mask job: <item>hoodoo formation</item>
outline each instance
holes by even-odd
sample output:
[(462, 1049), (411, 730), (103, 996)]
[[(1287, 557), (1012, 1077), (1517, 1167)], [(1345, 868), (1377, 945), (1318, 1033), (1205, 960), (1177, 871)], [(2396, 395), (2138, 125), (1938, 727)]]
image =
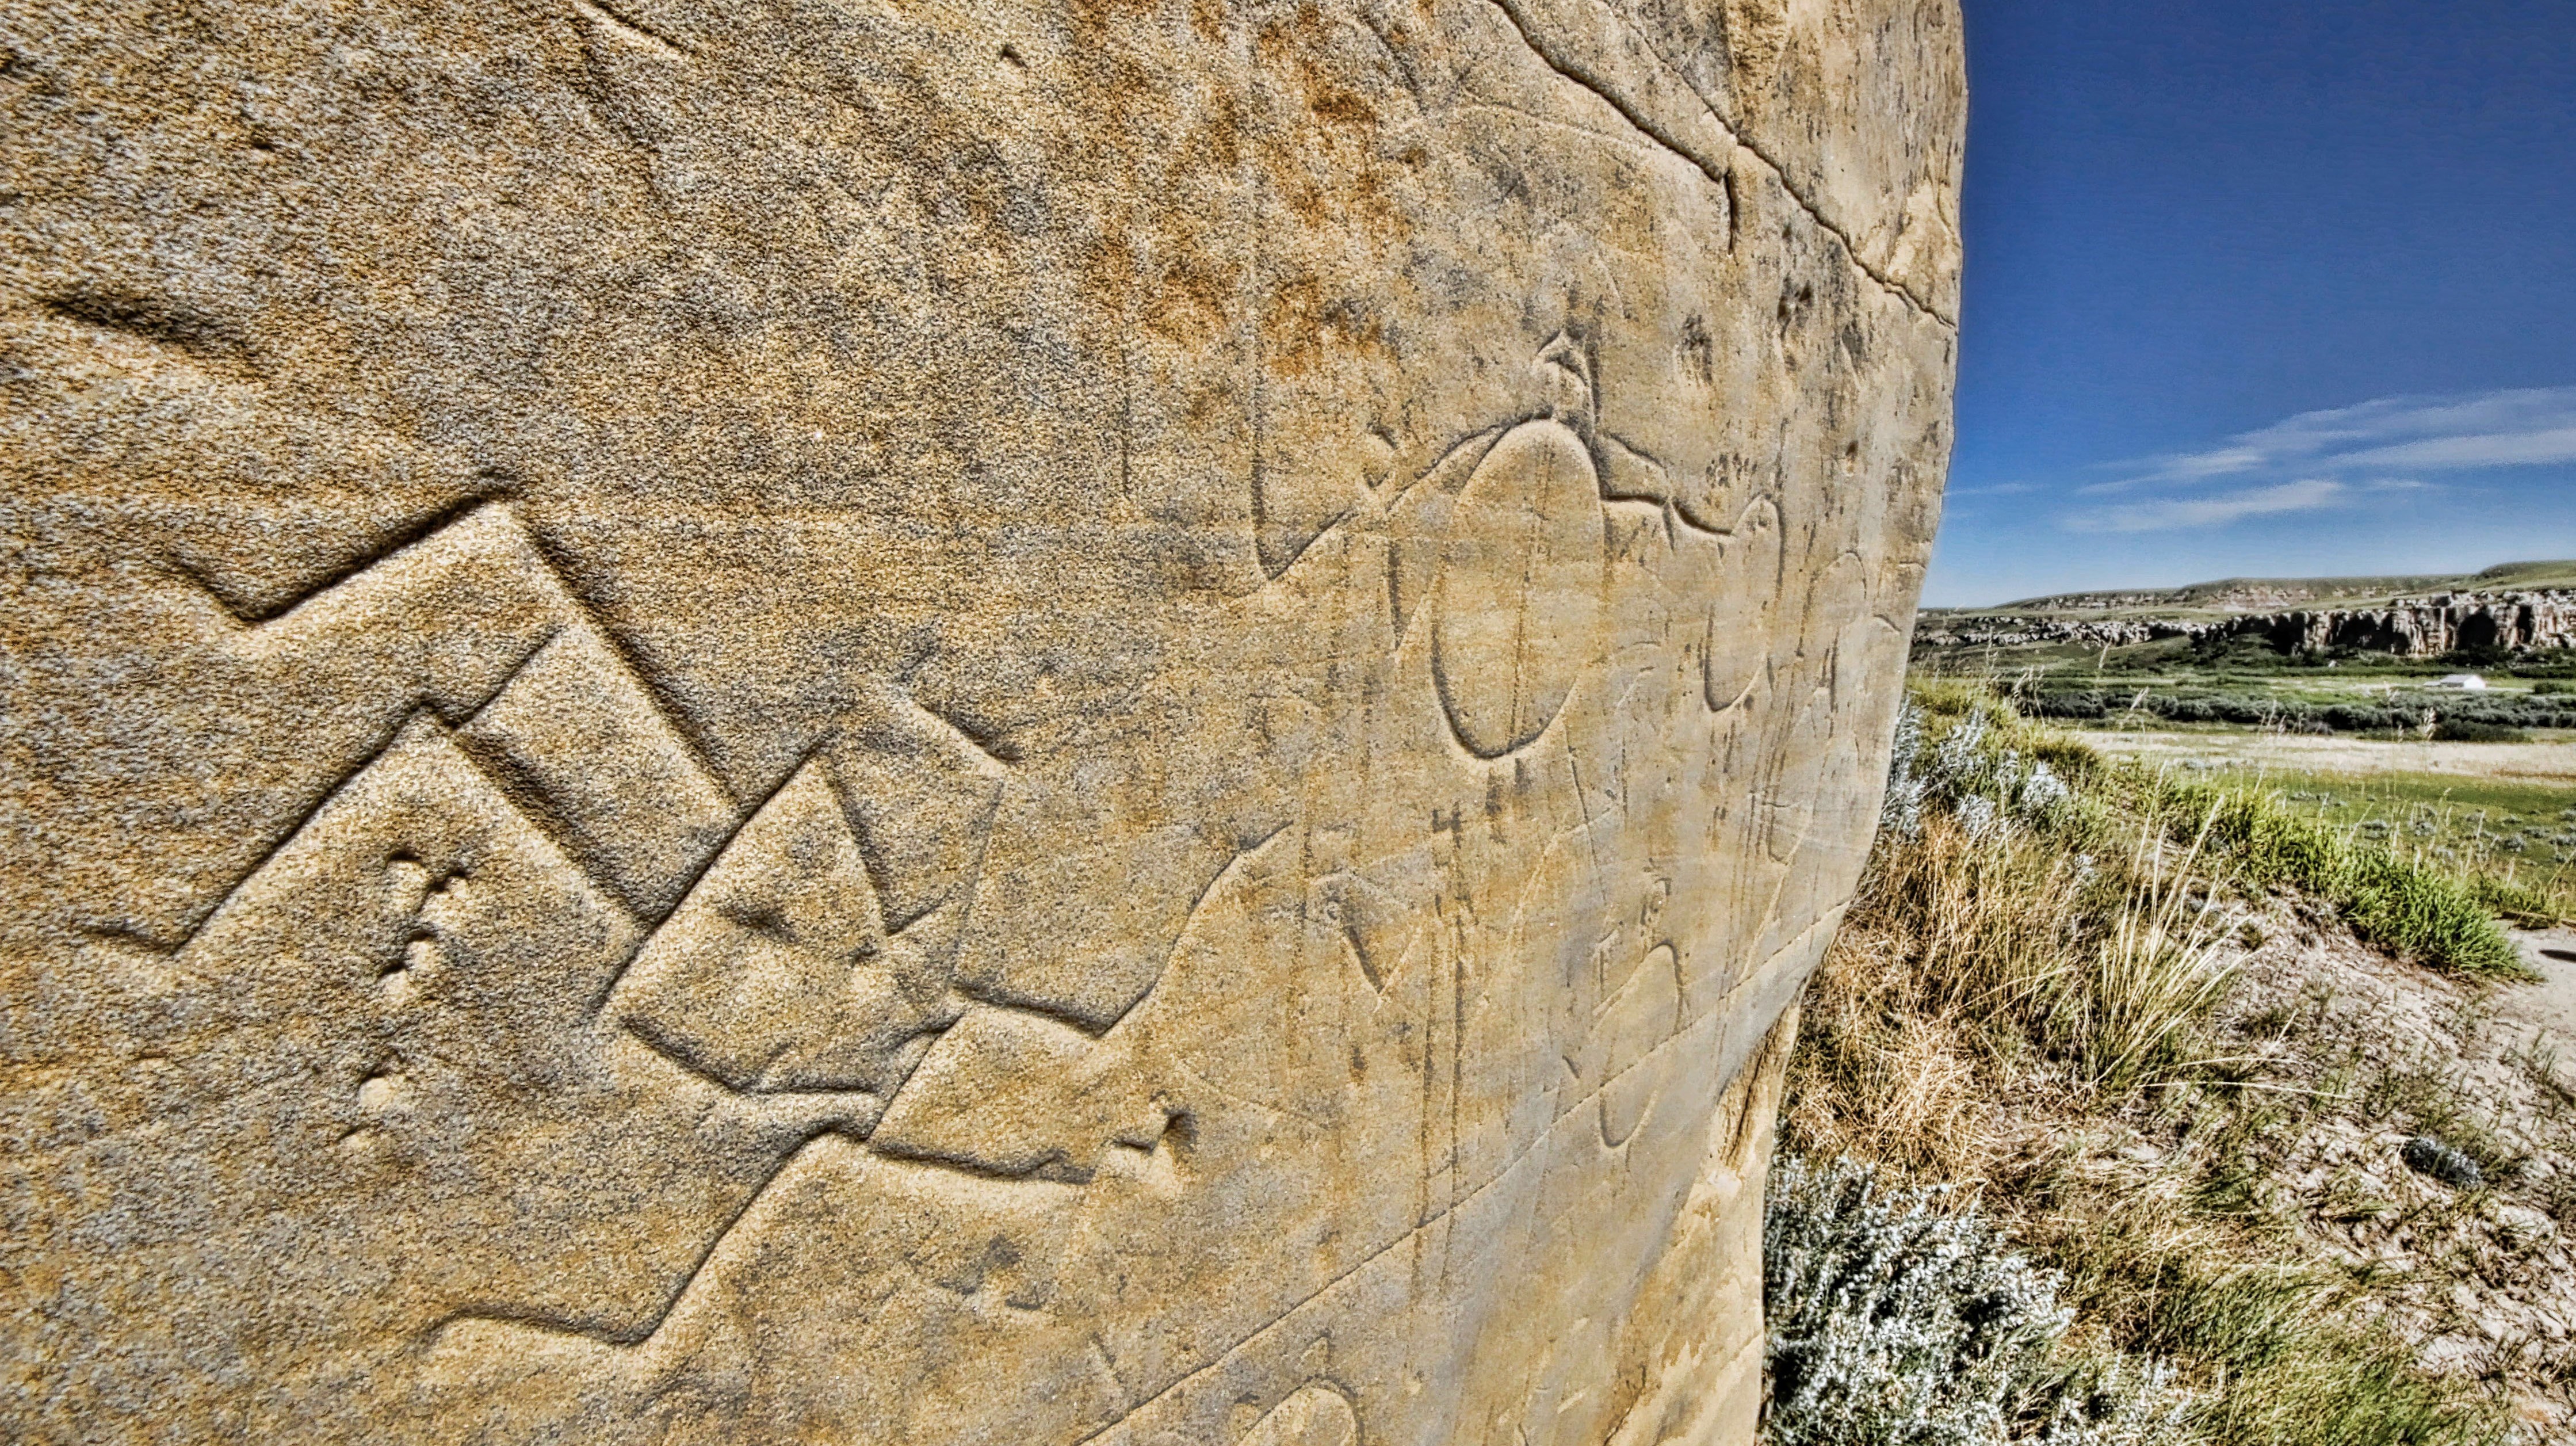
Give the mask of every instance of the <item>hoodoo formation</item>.
[(829, 6), (650, 0), (140, 6), (75, 0), (14, 15), (0, 57), (0, 452), (10, 508), (0, 703), (9, 840), (0, 928), (9, 1228), (0, 1238), (0, 1436), (21, 1440), (833, 1441), (1265, 1446), (1749, 1442), (1761, 1377), (1759, 1202), (1789, 1013), (1867, 852), (1950, 438), (1964, 78), (1952, 0), (1456, 0)]
[(2322, 606), (2226, 617), (2171, 615), (2086, 616), (2079, 613), (2031, 613), (2012, 608), (1960, 615), (1927, 615), (1918, 621), (1917, 641), (1926, 648), (2022, 647), (2069, 644), (2092, 647), (2122, 646), (2173, 638), (2203, 641), (2253, 637), (2288, 655), (2344, 651), (2381, 653), (2423, 659), (2464, 650), (2550, 650), (2576, 647), (2576, 590), (2547, 589), (2527, 592), (2445, 592), (2342, 606)]

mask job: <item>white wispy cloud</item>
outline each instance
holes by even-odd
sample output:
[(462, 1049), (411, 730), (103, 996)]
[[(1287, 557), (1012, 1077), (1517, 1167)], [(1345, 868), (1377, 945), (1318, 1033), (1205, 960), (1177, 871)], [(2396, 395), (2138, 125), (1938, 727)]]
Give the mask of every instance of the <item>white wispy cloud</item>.
[(2226, 525), (2249, 517), (2309, 511), (2336, 505), (2351, 495), (2348, 485), (2329, 479), (2304, 479), (2280, 484), (2224, 493), (2162, 498), (2116, 505), (2066, 515), (2063, 522), (2071, 531), (2133, 533)]
[(2494, 434), (2433, 438), (2365, 450), (2340, 459), (2346, 466), (2356, 467), (2394, 466), (2420, 470), (2455, 470), (2524, 465), (2547, 465), (2576, 461), (2576, 426), (2513, 434)]
[(2576, 463), (2576, 387), (2501, 390), (2466, 396), (2385, 398), (2343, 408), (2305, 413), (2228, 439), (2213, 449), (2148, 459), (2125, 469), (2128, 475), (2083, 490), (2104, 493), (2258, 480), (2267, 474), (2368, 481), (2384, 471), (2435, 472)]
[(2218, 527), (2250, 518), (2327, 509), (2362, 509), (2392, 505), (2395, 495), (2444, 485), (2428, 478), (2503, 468), (2576, 464), (2576, 387), (2502, 390), (2469, 396), (2384, 398), (2348, 407), (2305, 413), (2229, 438), (2209, 449), (2151, 458), (2122, 466), (2117, 478), (2077, 489), (2077, 495), (2102, 500), (2059, 517), (2062, 527), (2077, 532), (2139, 532)]

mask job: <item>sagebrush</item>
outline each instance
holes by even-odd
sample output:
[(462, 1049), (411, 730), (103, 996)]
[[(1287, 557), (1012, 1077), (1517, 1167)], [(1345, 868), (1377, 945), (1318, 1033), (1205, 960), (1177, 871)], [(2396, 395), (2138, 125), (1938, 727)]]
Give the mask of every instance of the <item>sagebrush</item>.
[[(1920, 691), (1901, 728), (1885, 826), (1852, 910), (1808, 993), (1781, 1122), (1783, 1149), (1815, 1159), (1861, 1158), (1880, 1170), (1875, 1206), (1861, 1208), (1846, 1177), (1833, 1187), (1862, 1242), (1957, 1240), (1908, 1212), (1963, 1213), (1893, 1196), (1894, 1181), (1953, 1182), (1986, 1213), (1982, 1248), (2011, 1246), (2061, 1276), (2048, 1309), (2073, 1312), (2045, 1355), (2061, 1373), (2091, 1362), (2164, 1361), (2157, 1440), (2297, 1446), (2460, 1446), (2497, 1439), (2497, 1403), (2472, 1382), (2424, 1374), (2374, 1311), (2368, 1287), (2290, 1239), (2247, 1163), (2301, 1095), (2280, 1095), (2217, 1023), (2247, 949), (2287, 911), (2328, 909), (2381, 947), (2456, 974), (2503, 974), (2502, 938), (2473, 884), (2292, 815), (2261, 790), (2220, 788), (2114, 764), (2025, 723), (1993, 695), (1954, 686)], [(1906, 1275), (1858, 1243), (1848, 1264), (1778, 1268), (1785, 1308), (1857, 1315), (1834, 1329), (1786, 1324), (1775, 1339), (1774, 1441), (2043, 1439), (2056, 1401), (2025, 1340), (2048, 1335), (2031, 1290), (1944, 1256)], [(1992, 1300), (2015, 1329), (1957, 1339), (1925, 1302), (1934, 1284)], [(1779, 1247), (1817, 1251), (1818, 1167), (1790, 1165), (1783, 1198), (1806, 1224), (1783, 1224)], [(2019, 1371), (1963, 1366), (1957, 1351), (2022, 1361)]]
[(2162, 1440), (2191, 1404), (2171, 1387), (2169, 1370), (2155, 1362), (2077, 1357), (2061, 1349), (2073, 1313), (2059, 1301), (2059, 1278), (2015, 1252), (1973, 1211), (1948, 1209), (1943, 1190), (1889, 1186), (1872, 1168), (1847, 1160), (1816, 1164), (1790, 1157), (1775, 1164), (1768, 1189), (1764, 1247), (1770, 1378), (1763, 1434), (1775, 1446), (1997, 1446), (2010, 1441), (2060, 1446), (2124, 1446)]

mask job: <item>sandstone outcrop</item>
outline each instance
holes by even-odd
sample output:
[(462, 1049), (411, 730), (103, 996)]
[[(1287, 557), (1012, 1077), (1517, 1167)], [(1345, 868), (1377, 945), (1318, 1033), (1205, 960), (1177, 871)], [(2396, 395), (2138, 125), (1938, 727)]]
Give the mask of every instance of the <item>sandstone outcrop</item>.
[(1929, 648), (2016, 647), (2070, 644), (2090, 647), (2127, 646), (2173, 638), (2197, 639), (2224, 634), (2231, 625), (2166, 619), (2105, 619), (1978, 615), (1968, 619), (1927, 616), (1918, 621), (1915, 638), (1918, 645)]
[(2447, 593), (2418, 598), (2396, 598), (2380, 605), (2292, 610), (2224, 618), (2054, 616), (2026, 614), (1926, 614), (1918, 620), (1914, 641), (1925, 649), (2056, 645), (2121, 646), (2178, 638), (2196, 641), (2252, 636), (2289, 655), (2346, 649), (2430, 658), (2465, 649), (2544, 650), (2576, 647), (2576, 590), (2541, 590), (2509, 593)]
[(2345, 648), (2427, 658), (2469, 649), (2530, 650), (2576, 648), (2576, 591), (2493, 594), (2460, 593), (2393, 600), (2382, 608), (2295, 610), (2241, 626), (2240, 630), (2264, 636), (2283, 652), (2317, 652)]
[(711, 0), (146, 6), (71, 0), (0, 21), (0, 450), (9, 514), (0, 705), (9, 860), (0, 877), (2, 1435), (12, 1440), (833, 1441), (1271, 1445), (1747, 1441), (1760, 1380), (1758, 1201), (1786, 1015), (1857, 878), (1949, 444), (1963, 79), (1950, 1), (1405, 0), (1405, 4), (737, 5)]

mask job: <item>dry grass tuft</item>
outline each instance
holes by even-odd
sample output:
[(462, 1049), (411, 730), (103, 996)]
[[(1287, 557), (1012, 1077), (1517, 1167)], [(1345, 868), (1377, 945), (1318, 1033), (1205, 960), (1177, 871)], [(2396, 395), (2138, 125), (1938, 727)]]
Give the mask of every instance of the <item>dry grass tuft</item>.
[[(2367, 1131), (2435, 1116), (2356, 1072), (2295, 1062), (2283, 1029), (2247, 1017), (2243, 973), (2258, 956), (2277, 975), (2290, 933), (2332, 905), (2281, 897), (2282, 875), (2317, 838), (2272, 827), (2260, 804), (2109, 767), (2074, 745), (2027, 728), (1989, 697), (1954, 688), (1926, 696), (1903, 738), (1887, 828), (1846, 926), (1810, 988), (1782, 1115), (1782, 1148), (1813, 1158), (1851, 1157), (1925, 1184), (1947, 1184), (2042, 1264), (2063, 1272), (2077, 1322), (2063, 1345), (2071, 1361), (2164, 1360), (2199, 1401), (2177, 1440), (2315, 1446), (2509, 1440), (2505, 1396), (2523, 1387), (2420, 1361), (2406, 1308), (2425, 1282), (2355, 1258), (2317, 1233), (2336, 1186), (2319, 1171), (2299, 1173), (2303, 1142), (2328, 1122), (2368, 1117)], [(2344, 904), (2385, 925), (2389, 903), (2358, 888)], [(2352, 854), (2307, 861), (2351, 880)], [(2363, 862), (2366, 885), (2388, 888), (2387, 873)]]

